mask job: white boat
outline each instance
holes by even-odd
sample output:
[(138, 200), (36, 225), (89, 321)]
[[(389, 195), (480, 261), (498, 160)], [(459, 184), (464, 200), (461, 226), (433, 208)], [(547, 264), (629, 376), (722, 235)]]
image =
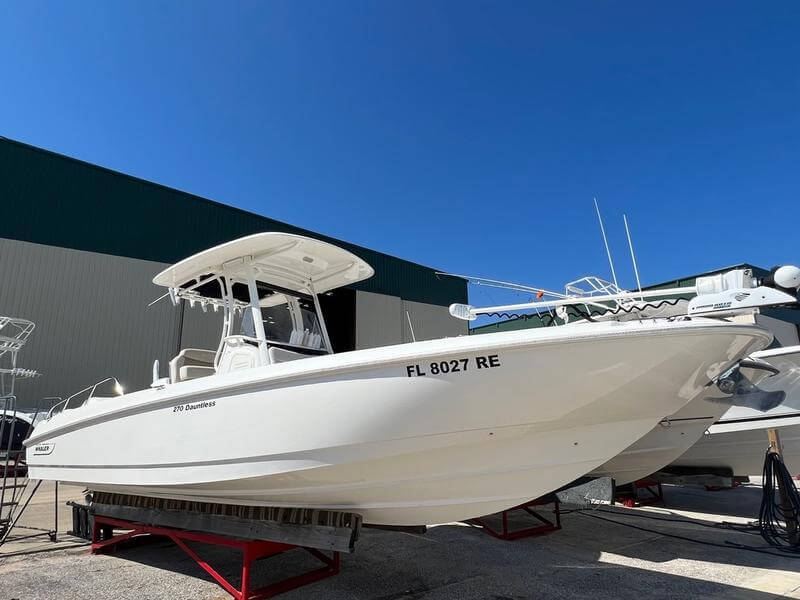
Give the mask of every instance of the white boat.
[[(706, 393), (698, 397), (662, 421), (647, 434), (616, 456), (593, 471), (590, 475), (598, 477), (606, 476), (612, 477), (617, 485), (623, 485), (644, 479), (672, 463), (698, 442), (709, 429), (728, 412), (735, 411), (734, 404), (756, 403), (765, 397), (773, 397), (771, 391), (775, 389), (775, 384), (761, 385), (764, 380), (774, 374), (758, 364), (762, 352), (756, 352), (744, 365), (731, 373), (724, 383), (730, 388), (716, 385), (709, 387)], [(597, 320), (628, 320), (646, 318), (671, 318), (687, 314), (689, 300), (675, 298), (649, 302), (629, 300), (627, 305), (615, 306), (607, 311), (593, 310), (593, 318)], [(599, 287), (606, 290), (614, 286), (608, 282), (597, 279)]]
[(113, 397), (97, 397), (98, 384), (89, 389), (88, 399), (70, 398), (36, 427), (27, 444), (31, 477), (81, 484), (98, 491), (233, 504), (318, 508), (358, 512), (368, 524), (417, 525), (465, 519), (504, 510), (563, 486), (604, 463), (703, 392), (708, 384), (742, 357), (769, 344), (773, 335), (760, 327), (707, 319), (667, 320), (575, 324), (570, 326), (451, 338), (332, 354), (317, 294), (371, 277), (371, 267), (349, 252), (318, 240), (280, 233), (263, 233), (236, 240), (190, 257), (155, 276), (154, 283), (167, 287), (171, 298), (225, 311), (225, 324), (217, 351), (184, 349), (170, 364), (170, 377), (155, 373), (152, 388)]
[[(759, 357), (777, 355), (776, 351), (755, 352), (751, 360), (745, 361), (727, 374), (721, 385), (714, 385), (673, 414), (666, 417), (648, 433), (623, 451), (588, 474), (593, 477), (612, 477), (619, 486), (646, 478), (677, 459), (702, 438), (709, 428), (728, 412), (735, 414), (734, 404), (755, 407), (766, 399), (775, 405), (775, 393), (785, 385), (777, 379), (765, 386), (755, 387), (779, 369), (788, 370), (784, 362), (775, 369), (763, 364)], [(621, 289), (614, 283), (592, 276), (566, 283), (564, 294), (547, 293), (562, 302), (570, 302), (568, 306), (560, 305), (558, 317), (566, 321), (583, 322), (590, 319), (603, 322), (686, 317), (693, 307), (709, 304), (702, 292), (733, 291), (733, 296), (759, 296), (748, 292), (755, 283), (748, 269), (698, 279), (694, 288), (632, 292)], [(476, 283), (540, 293), (545, 290), (479, 278), (468, 278)], [(800, 426), (795, 430), (787, 430), (787, 450), (793, 450), (800, 441)], [(788, 285), (796, 285), (797, 268), (784, 268), (789, 276)], [(758, 449), (754, 455), (763, 458), (761, 450), (766, 436), (763, 430), (758, 437)], [(745, 310), (735, 309), (735, 315), (757, 310), (758, 306), (750, 306)], [(777, 296), (781, 302), (791, 303), (794, 298)], [(724, 305), (729, 303), (724, 298), (712, 304)], [(696, 294), (700, 301), (690, 301), (688, 297)], [(600, 297), (615, 300), (597, 302)], [(795, 412), (800, 424), (800, 410)], [(505, 310), (507, 306), (492, 311)], [(800, 409), (800, 396), (797, 403)]]
[[(735, 403), (756, 402), (765, 397), (773, 397), (764, 387), (763, 381), (771, 374), (752, 361), (743, 361), (721, 384), (710, 386), (704, 393), (672, 415), (665, 418), (651, 431), (622, 452), (593, 471), (590, 475), (612, 477), (618, 486), (644, 479), (675, 461), (700, 440), (707, 431), (726, 414), (732, 411)], [(745, 378), (734, 388), (724, 388), (731, 380)]]
[(783, 450), (783, 459), (791, 473), (800, 474), (800, 345), (756, 352), (753, 357), (765, 361), (780, 372), (758, 384), (765, 392), (785, 392), (785, 399), (775, 407), (771, 401), (764, 404), (750, 402), (738, 403), (730, 408), (688, 451), (674, 461), (674, 466), (716, 469), (729, 469), (736, 476), (761, 475), (764, 462), (764, 454), (768, 446), (767, 429), (778, 428)]
[(714, 402), (701, 395), (672, 415), (668, 416), (649, 432), (622, 452), (592, 471), (590, 475), (596, 477), (608, 476), (614, 478), (616, 485), (623, 485), (644, 479), (672, 462), (698, 441), (707, 429), (731, 407), (731, 400)]

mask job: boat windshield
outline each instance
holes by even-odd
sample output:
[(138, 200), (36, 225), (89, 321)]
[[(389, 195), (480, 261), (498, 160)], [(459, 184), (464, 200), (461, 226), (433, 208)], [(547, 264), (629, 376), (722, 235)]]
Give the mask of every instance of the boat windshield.
[[(297, 347), (314, 350), (325, 350), (325, 343), (318, 317), (313, 302), (304, 298), (299, 298), (283, 296), (282, 302), (260, 307), (266, 339), (268, 343)], [(251, 311), (246, 310), (243, 315), (241, 324), (242, 334), (255, 339), (256, 334)]]

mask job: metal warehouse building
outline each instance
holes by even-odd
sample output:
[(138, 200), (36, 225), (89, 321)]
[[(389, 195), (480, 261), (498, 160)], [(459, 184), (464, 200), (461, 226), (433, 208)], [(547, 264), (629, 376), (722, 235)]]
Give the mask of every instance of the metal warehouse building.
[(186, 306), (173, 307), (168, 300), (147, 306), (165, 291), (151, 284), (153, 276), (168, 265), (208, 247), (256, 232), (279, 231), (311, 236), (344, 247), (367, 261), (375, 270), (374, 277), (351, 287), (339, 289), (324, 297), (322, 306), (336, 352), (411, 341), (409, 317), (417, 340), (466, 334), (465, 322), (450, 317), (446, 307), (453, 302), (467, 302), (466, 281), (437, 277), (434, 269), (308, 231), (284, 223), (11, 140), (0, 138), (0, 200), (4, 209), (0, 227), (0, 314), (30, 319), (37, 327), (20, 357), (20, 366), (38, 369), (43, 377), (19, 385), (20, 403), (48, 396), (66, 396), (113, 374), (129, 391), (149, 386), (154, 359), (165, 365), (182, 347), (216, 348), (223, 317)]

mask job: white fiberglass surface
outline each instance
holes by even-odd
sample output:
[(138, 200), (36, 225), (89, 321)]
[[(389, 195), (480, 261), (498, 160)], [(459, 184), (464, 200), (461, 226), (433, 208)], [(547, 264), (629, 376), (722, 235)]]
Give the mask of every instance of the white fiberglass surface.
[[(769, 444), (766, 427), (745, 429), (727, 429), (718, 433), (709, 433), (705, 435), (683, 455), (672, 464), (679, 466), (722, 468), (730, 468), (735, 476), (761, 476), (764, 462), (764, 456)], [(800, 475), (800, 426), (795, 418), (784, 421), (771, 423), (773, 427), (777, 428), (781, 439), (784, 462), (792, 475)]]
[[(62, 413), (39, 427), (29, 442), (29, 462), (34, 476), (102, 485), (151, 486), (150, 492), (160, 494), (158, 486), (194, 486), (196, 494), (219, 493), (249, 502), (366, 506), (470, 504), (511, 501), (540, 494), (566, 483), (612, 457), (704, 390), (707, 381), (741, 356), (769, 343), (770, 336), (756, 327), (736, 325), (711, 326), (679, 325), (667, 333), (637, 324), (592, 327), (605, 335), (569, 335), (556, 331), (464, 337), (314, 358), (152, 389)], [(423, 517), (402, 512), (374, 517), (400, 523)]]
[(187, 258), (159, 273), (152, 281), (158, 286), (177, 287), (196, 277), (223, 271), (223, 266), (246, 257), (251, 259), (260, 279), (292, 290), (310, 293), (309, 284), (313, 285), (316, 292), (320, 293), (369, 278), (374, 274), (373, 268), (360, 258), (348, 251), (323, 241), (298, 235), (274, 232), (265, 232), (237, 239), (203, 251)]
[(592, 473), (596, 476), (609, 476), (614, 478), (617, 485), (623, 485), (647, 477), (673, 462), (702, 437), (706, 431), (719, 417), (729, 405), (710, 402), (701, 396), (688, 404), (681, 410), (665, 419), (644, 436), (609, 461), (599, 467)]
[[(67, 410), (56, 415), (33, 434), (36, 441), (47, 431), (88, 418), (125, 413), (134, 407), (185, 401), (199, 395), (211, 393), (220, 394), (232, 393), (243, 386), (257, 385), (280, 386), (295, 380), (328, 375), (398, 363), (404, 368), (409, 361), (427, 360), (430, 356), (486, 352), (500, 349), (511, 350), (529, 345), (571, 343), (587, 340), (633, 336), (696, 335), (699, 341), (712, 332), (734, 333), (730, 347), (720, 361), (733, 361), (742, 350), (757, 342), (762, 346), (768, 344), (771, 337), (769, 333), (759, 327), (700, 319), (689, 322), (673, 323), (662, 322), (589, 323), (542, 329), (535, 329), (442, 339), (320, 356), (183, 382), (160, 389), (148, 389), (131, 393), (89, 406)], [(575, 361), (567, 361), (557, 369), (567, 369), (574, 375), (576, 367)], [(586, 346), (587, 358), (595, 352), (602, 352), (602, 347), (593, 345)], [(603, 383), (603, 373), (591, 373), (596, 380), (591, 384), (595, 387)]]
[(720, 424), (739, 422), (752, 422), (752, 427), (767, 427), (767, 424), (758, 423), (768, 417), (774, 417), (787, 418), (792, 415), (800, 418), (800, 345), (787, 348), (778, 348), (754, 353), (753, 357), (767, 362), (779, 370), (778, 374), (765, 378), (759, 382), (758, 388), (767, 392), (784, 391), (785, 399), (777, 406), (764, 410), (760, 406), (747, 402), (747, 396), (742, 402), (737, 402), (720, 418)]

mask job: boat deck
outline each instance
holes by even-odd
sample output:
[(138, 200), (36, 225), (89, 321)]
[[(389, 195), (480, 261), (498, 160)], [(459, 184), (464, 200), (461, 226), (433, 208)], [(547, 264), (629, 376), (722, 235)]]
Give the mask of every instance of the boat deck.
[[(781, 596), (800, 598), (800, 559), (732, 548), (727, 542), (764, 547), (759, 535), (706, 526), (726, 522), (745, 524), (756, 516), (761, 495), (760, 486), (749, 484), (730, 490), (710, 493), (700, 488), (664, 486), (666, 504), (639, 508), (605, 507), (593, 512), (563, 512), (563, 529), (548, 536), (510, 542), (499, 541), (463, 523), (434, 526), (424, 535), (364, 529), (354, 554), (343, 555), (341, 575), (280, 596), (287, 599), (391, 599), (584, 598), (589, 597), (640, 598), (739, 598), (766, 600)], [(9, 597), (45, 599), (94, 597), (124, 600), (186, 598), (217, 600), (228, 596), (176, 548), (167, 542), (148, 544), (121, 550), (114, 555), (89, 555), (86, 547), (64, 548), (30, 555), (0, 557), (0, 574)], [(314, 564), (301, 553), (290, 553), (257, 563), (253, 579), (267, 582), (289, 576)], [(52, 497), (42, 492), (26, 516), (29, 525), (52, 526)], [(230, 576), (239, 568), (239, 557), (215, 547), (207, 553)], [(6, 544), (0, 553), (49, 548), (53, 545), (43, 539), (31, 544)], [(60, 487), (60, 498), (80, 497), (79, 488)], [(62, 509), (62, 533), (69, 520), (69, 510)], [(84, 543), (61, 534), (62, 544)], [(681, 522), (654, 520), (675, 518)]]

